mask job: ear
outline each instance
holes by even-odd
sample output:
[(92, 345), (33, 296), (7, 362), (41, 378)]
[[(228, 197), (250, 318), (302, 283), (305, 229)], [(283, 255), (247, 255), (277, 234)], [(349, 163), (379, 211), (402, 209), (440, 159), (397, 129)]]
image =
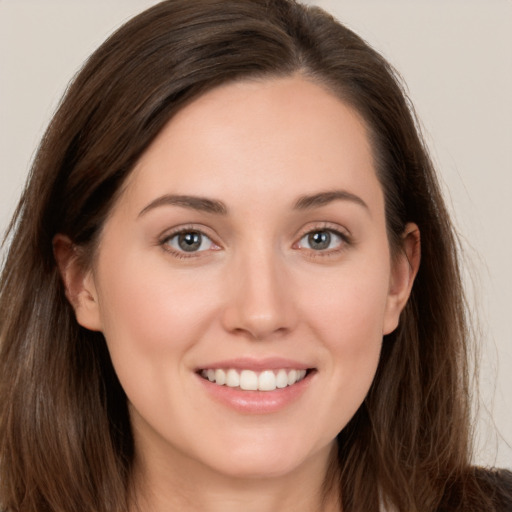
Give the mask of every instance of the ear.
[(77, 321), (81, 326), (94, 331), (101, 331), (101, 324), (97, 293), (95, 285), (92, 271), (84, 268), (83, 264), (80, 260), (79, 248), (65, 235), (57, 234), (53, 240), (53, 251), (65, 289), (66, 297), (74, 309)]
[(392, 260), (392, 265), (389, 289), (386, 308), (383, 334), (388, 334), (395, 330), (398, 325), (401, 312), (405, 306), (410, 295), (413, 284), (419, 268), (421, 251), (420, 237), (420, 233), (416, 224), (412, 223), (408, 223), (405, 228), (402, 238), (402, 245), (397, 255)]

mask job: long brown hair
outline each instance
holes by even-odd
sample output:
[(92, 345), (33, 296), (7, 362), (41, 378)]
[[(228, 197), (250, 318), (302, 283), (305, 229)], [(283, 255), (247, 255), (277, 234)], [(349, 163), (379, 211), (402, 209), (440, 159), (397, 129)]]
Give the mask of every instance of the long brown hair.
[(41, 143), (27, 185), (9, 229), (11, 241), (0, 284), (0, 508), (26, 512), (60, 511), (121, 512), (128, 508), (134, 449), (126, 398), (113, 370), (103, 336), (80, 327), (66, 298), (52, 250), (52, 238), (63, 232), (91, 258), (97, 238), (127, 175), (161, 129), (181, 107), (219, 84), (251, 77), (278, 77), (299, 73), (336, 93), (365, 119), (373, 147), (376, 170), (385, 194), (387, 226), (391, 247), (398, 251), (404, 224), (414, 222), (421, 228), (422, 264), (398, 329), (384, 339), (380, 363), (371, 391), (354, 417), (338, 436), (338, 453), (328, 482), (340, 489), (344, 512), (377, 510), (380, 500), (402, 512), (445, 510), (496, 510), (487, 485), (469, 466), (470, 424), (467, 357), (468, 341), (456, 241), (432, 166), (407, 99), (391, 66), (360, 38), (319, 8), (306, 7), (291, 0), (169, 0), (152, 7), (120, 28), (92, 55), (70, 86)]

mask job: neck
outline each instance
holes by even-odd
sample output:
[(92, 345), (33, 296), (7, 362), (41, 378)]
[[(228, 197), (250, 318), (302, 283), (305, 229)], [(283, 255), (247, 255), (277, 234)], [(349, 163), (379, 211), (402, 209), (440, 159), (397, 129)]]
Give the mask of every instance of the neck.
[(183, 459), (179, 461), (173, 460), (171, 464), (160, 458), (138, 458), (134, 473), (135, 505), (131, 508), (131, 512), (147, 511), (156, 512), (186, 510), (190, 512), (227, 512), (244, 510), (246, 512), (341, 512), (341, 507), (338, 497), (337, 485), (326, 486), (328, 472), (336, 451), (334, 446), (329, 447), (288, 474), (269, 477), (246, 477), (242, 478), (220, 474), (193, 461)]

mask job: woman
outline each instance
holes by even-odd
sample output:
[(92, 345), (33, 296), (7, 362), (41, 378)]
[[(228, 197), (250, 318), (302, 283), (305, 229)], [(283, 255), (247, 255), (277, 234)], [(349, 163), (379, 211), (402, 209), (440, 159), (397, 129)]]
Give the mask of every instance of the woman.
[(286, 510), (363, 511), (506, 510), (512, 502), (509, 473), (477, 470), (469, 465), (468, 338), (454, 236), (432, 167), (392, 68), (359, 38), (322, 11), (288, 1), (229, 0), (224, 2), (175, 0), (160, 3), (126, 24), (92, 56), (69, 89), (44, 138), (10, 230), (12, 239), (1, 280), (1, 328), (0, 503), (6, 511), (116, 510)]

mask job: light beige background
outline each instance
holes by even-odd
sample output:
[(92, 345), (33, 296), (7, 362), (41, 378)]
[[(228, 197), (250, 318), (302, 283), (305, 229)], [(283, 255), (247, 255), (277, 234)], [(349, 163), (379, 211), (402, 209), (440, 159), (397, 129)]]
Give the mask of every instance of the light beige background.
[[(465, 247), (468, 273), (468, 285), (482, 334), (481, 380), (482, 396), (478, 427), (476, 462), (512, 467), (512, 73), (512, 0), (318, 0), (309, 2), (325, 7), (379, 50), (398, 68), (407, 83), (437, 165)], [(134, 14), (153, 4), (155, 0), (0, 0), (0, 231), (4, 231), (21, 190), (39, 139), (69, 80), (87, 57), (111, 31)]]

